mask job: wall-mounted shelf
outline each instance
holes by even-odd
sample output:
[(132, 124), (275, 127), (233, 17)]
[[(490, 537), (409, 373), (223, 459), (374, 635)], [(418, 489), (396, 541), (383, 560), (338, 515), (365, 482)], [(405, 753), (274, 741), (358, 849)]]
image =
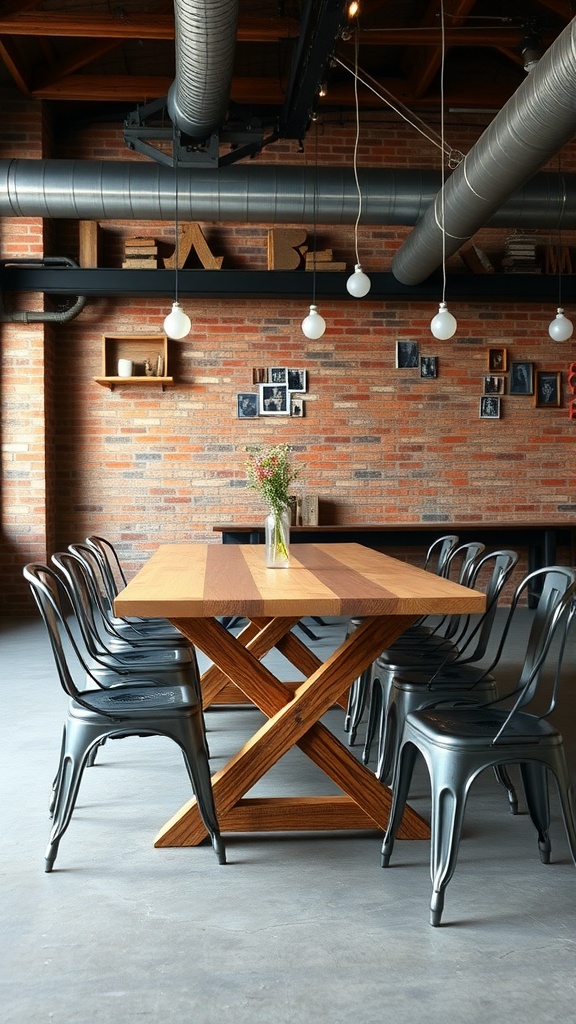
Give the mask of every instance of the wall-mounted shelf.
[[(166, 386), (173, 383), (173, 378), (167, 375), (168, 369), (168, 344), (166, 334), (135, 334), (133, 335), (102, 335), (102, 375), (95, 377), (95, 382), (112, 390), (116, 386), (126, 387), (141, 386), (147, 387), (159, 386), (164, 390)], [(131, 376), (118, 376), (118, 360), (128, 360), (132, 363), (133, 371)], [(154, 373), (150, 375), (146, 373), (145, 361), (148, 361)]]

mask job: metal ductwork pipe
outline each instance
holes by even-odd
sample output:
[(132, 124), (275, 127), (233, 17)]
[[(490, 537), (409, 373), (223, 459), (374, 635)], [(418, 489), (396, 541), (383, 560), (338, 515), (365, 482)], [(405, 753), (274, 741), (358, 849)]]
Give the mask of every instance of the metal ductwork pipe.
[[(66, 160), (0, 160), (0, 217), (31, 217), (96, 220), (175, 220), (174, 169), (157, 163), (133, 162), (122, 163)], [(178, 168), (179, 220), (219, 223), (297, 224), (318, 224), (354, 224), (358, 210), (358, 197), (352, 169), (244, 164), (237, 164), (221, 170)], [(360, 169), (359, 178), (362, 194), (362, 224), (414, 226), (422, 219), (442, 183), (439, 172)], [(529, 229), (556, 229), (562, 214), (564, 227), (576, 228), (576, 174), (563, 176), (567, 199), (564, 204), (558, 174), (539, 174), (500, 208), (490, 222), (490, 227), (523, 227)]]
[[(9, 323), (66, 323), (76, 318), (86, 306), (87, 296), (78, 296), (72, 306), (62, 311), (24, 310), (8, 312), (4, 310), (1, 293), (0, 296), (0, 322)], [(67, 257), (46, 257), (35, 259), (23, 258), (19, 259), (15, 258), (0, 261), (0, 267), (12, 266), (14, 265), (30, 267), (68, 267), (77, 268), (78, 264), (73, 260)]]
[[(442, 212), (444, 208), (445, 256), (453, 255), (477, 230), (486, 225), (513, 192), (525, 184), (576, 133), (576, 19), (573, 20), (552, 45), (451, 176), (422, 220), (396, 253), (391, 272), (404, 285), (418, 285), (443, 263)], [(558, 175), (558, 187), (560, 195), (561, 179)], [(563, 218), (562, 225), (568, 227), (568, 221)], [(561, 196), (564, 207), (569, 203)]]
[(198, 141), (204, 140), (223, 125), (227, 116), (235, 50), (238, 15), (238, 0), (174, 0), (175, 28), (176, 76), (168, 95), (168, 113), (174, 125), (185, 134)]

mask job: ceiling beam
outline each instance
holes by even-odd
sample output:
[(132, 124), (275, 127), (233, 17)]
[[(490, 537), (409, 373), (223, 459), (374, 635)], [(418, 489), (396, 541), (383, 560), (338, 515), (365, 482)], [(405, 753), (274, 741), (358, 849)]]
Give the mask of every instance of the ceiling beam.
[[(94, 38), (115, 38), (121, 40), (139, 39), (158, 40), (173, 40), (175, 36), (174, 15), (157, 15), (121, 18), (116, 18), (110, 15), (92, 15), (64, 14), (57, 12), (43, 11), (23, 14), (0, 15), (0, 33), (15, 36)], [(298, 28), (293, 19), (272, 19), (253, 17), (240, 17), (236, 38), (242, 42), (268, 42), (298, 37)]]

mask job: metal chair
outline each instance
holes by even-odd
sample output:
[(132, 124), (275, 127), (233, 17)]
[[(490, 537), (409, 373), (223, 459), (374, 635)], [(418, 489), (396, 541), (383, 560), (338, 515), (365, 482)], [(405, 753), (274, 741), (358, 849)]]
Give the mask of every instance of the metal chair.
[[(474, 566), (469, 582), (472, 589), (486, 589), (486, 609), (459, 647), (457, 656), (447, 658), (439, 664), (432, 659), (405, 667), (391, 666), (378, 658), (372, 680), (373, 688), (372, 698), (379, 709), (379, 724), (377, 777), (386, 784), (390, 783), (397, 754), (404, 720), (408, 713), (426, 706), (432, 701), (442, 698), (455, 700), (487, 701), (498, 696), (496, 680), (491, 673), (496, 664), (496, 659), (483, 669), (479, 664), (485, 656), (492, 633), (499, 600), (505, 585), (518, 561), (517, 551), (503, 550), (484, 555)], [(512, 809), (517, 808), (516, 794), (510, 780), (499, 777), (499, 781), (506, 785)], [(486, 587), (481, 586), (480, 581), (488, 570), (490, 574)]]
[[(371, 668), (370, 667), (353, 681), (349, 690), (347, 707), (343, 730), (349, 734), (349, 745), (355, 745), (357, 730), (364, 713), (369, 689)], [(426, 555), (423, 568), (440, 576), (444, 575), (448, 564), (447, 560), (450, 554), (458, 546), (459, 538), (455, 535), (445, 535), (436, 539), (430, 546)], [(425, 625), (427, 617), (423, 616), (417, 623), (412, 624), (407, 633), (413, 636), (418, 635), (422, 636), (431, 634), (433, 627)], [(354, 617), (349, 620), (347, 636), (363, 621), (360, 617)]]
[[(469, 629), (470, 615), (450, 615), (441, 617), (439, 621), (422, 633), (417, 631), (413, 634), (408, 630), (386, 649), (369, 669), (368, 688), (368, 717), (362, 758), (365, 765), (369, 763), (374, 736), (382, 735), (383, 727), (382, 714), (388, 700), (388, 693), (383, 690), (380, 674), (381, 667), (392, 670), (409, 667), (426, 665), (431, 663), (437, 666), (456, 659), (459, 655), (459, 646)], [(447, 578), (457, 569), (457, 583), (469, 587), (475, 564), (486, 548), (481, 542), (469, 542), (451, 549), (445, 560), (442, 574)]]
[(198, 669), (194, 646), (177, 646), (172, 650), (164, 644), (157, 644), (153, 635), (136, 645), (121, 634), (115, 634), (111, 639), (106, 629), (106, 619), (93, 575), (89, 569), (86, 561), (72, 551), (55, 553), (51, 560), (63, 579), (90, 662), (91, 675), (98, 679), (101, 685), (117, 685), (123, 677), (132, 673), (146, 671), (165, 684), (167, 680), (197, 685)]
[(85, 544), (72, 544), (68, 548), (86, 560), (95, 578), (99, 578), (101, 594), (110, 625), (121, 631), (125, 632), (129, 629), (135, 641), (140, 637), (148, 639), (152, 636), (159, 640), (174, 641), (180, 645), (189, 645), (189, 641), (166, 618), (143, 618), (137, 617), (121, 618), (114, 615), (114, 600), (118, 593), (126, 586), (127, 580), (118, 554), (111, 542), (102, 537), (93, 535), (86, 538)]
[(165, 646), (171, 649), (178, 647), (191, 647), (190, 641), (167, 620), (160, 618), (147, 619), (118, 617), (114, 613), (113, 603), (116, 594), (109, 589), (109, 579), (101, 557), (91, 546), (81, 543), (75, 543), (68, 546), (68, 550), (81, 561), (92, 582), (91, 595), (103, 623), (106, 635), (106, 646), (113, 648), (119, 644), (123, 649), (127, 643), (135, 648), (146, 647), (153, 641), (156, 647)]
[[(412, 712), (406, 716), (393, 782), (394, 794), (389, 821), (382, 848), (382, 867), (388, 867), (408, 794), (417, 754), (422, 753), (430, 775), (432, 795), (431, 874), (433, 888), (430, 921), (433, 926), (441, 924), (446, 888), (455, 870), (467, 796), (473, 782), (484, 768), (519, 764), (529, 813), (537, 832), (540, 857), (544, 864), (550, 861), (548, 770), (555, 776), (570, 850), (576, 865), (576, 810), (561, 735), (547, 720), (557, 702), (562, 661), (567, 635), (576, 613), (574, 571), (554, 565), (529, 574), (516, 590), (500, 645), (504, 644), (521, 599), (525, 599), (532, 585), (542, 583), (542, 588), (526, 644), (525, 655), (516, 686), (511, 693), (480, 706), (443, 707), (441, 701), (434, 707)], [(542, 673), (553, 641), (559, 633), (560, 639), (552, 682)], [(543, 713), (533, 704), (537, 693), (548, 688), (547, 707)]]
[[(62, 580), (54, 570), (44, 565), (28, 564), (23, 571), (46, 627), (60, 682), (69, 699), (67, 716), (64, 727), (55, 799), (53, 823), (45, 859), (45, 871), (52, 871), (61, 839), (70, 822), (84, 771), (93, 749), (108, 737), (163, 735), (177, 743), (181, 749), (201, 815), (220, 863), (225, 863), (225, 847), (220, 834), (213, 797), (203, 716), (197, 687), (186, 684), (167, 684), (162, 686), (144, 676), (118, 687), (101, 688), (97, 678), (91, 675), (87, 657)], [(91, 679), (91, 689), (86, 684), (86, 679)]]

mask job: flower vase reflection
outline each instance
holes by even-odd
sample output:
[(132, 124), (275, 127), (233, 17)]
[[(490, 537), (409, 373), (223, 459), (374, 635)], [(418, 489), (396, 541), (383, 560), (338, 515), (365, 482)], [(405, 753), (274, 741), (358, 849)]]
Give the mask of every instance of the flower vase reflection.
[(288, 506), (280, 511), (271, 511), (265, 521), (265, 563), (267, 567), (276, 568), (285, 568), (289, 567), (290, 558), (289, 554), (290, 532), (290, 511)]

